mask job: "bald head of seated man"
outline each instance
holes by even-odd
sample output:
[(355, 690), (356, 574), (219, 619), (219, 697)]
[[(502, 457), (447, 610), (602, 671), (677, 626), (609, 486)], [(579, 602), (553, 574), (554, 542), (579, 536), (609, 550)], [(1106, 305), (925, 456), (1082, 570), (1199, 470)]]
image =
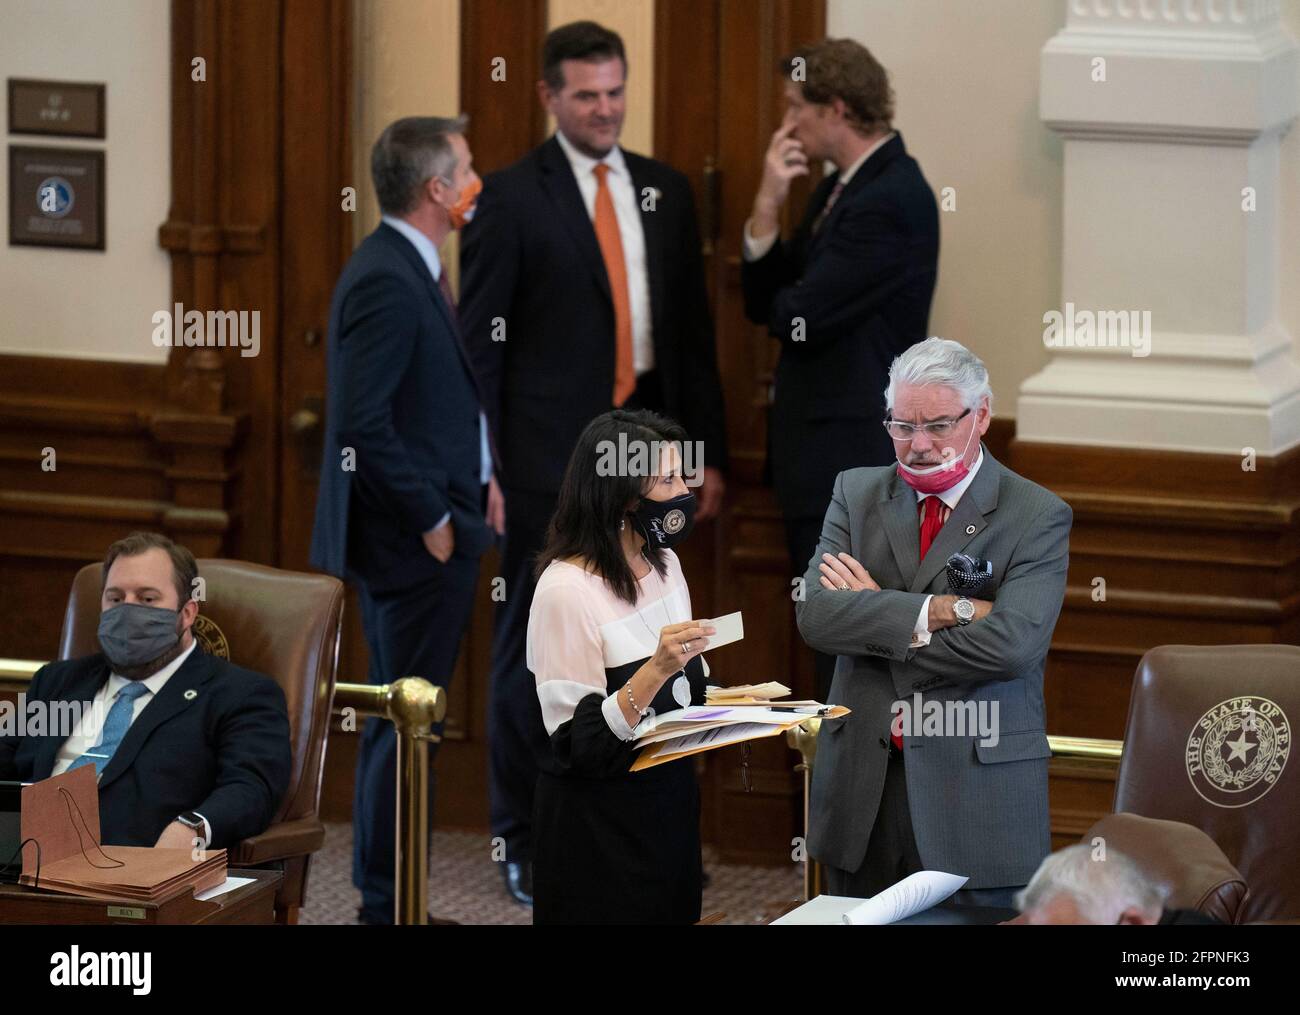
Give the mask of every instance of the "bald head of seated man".
[[(287, 789), (291, 769), (290, 730), (284, 693), (274, 680), (204, 652), (192, 633), (201, 606), (194, 593), (199, 575), (193, 554), (167, 537), (153, 533), (135, 533), (111, 545), (105, 558), (98, 633), (100, 653), (48, 664), (37, 671), (25, 696), (26, 727), (0, 737), (0, 780), (34, 782), (92, 765), (98, 781), (101, 839), (105, 845), (222, 848), (263, 832), (271, 824)], [(40, 726), (30, 720), (36, 714), (45, 717)]]

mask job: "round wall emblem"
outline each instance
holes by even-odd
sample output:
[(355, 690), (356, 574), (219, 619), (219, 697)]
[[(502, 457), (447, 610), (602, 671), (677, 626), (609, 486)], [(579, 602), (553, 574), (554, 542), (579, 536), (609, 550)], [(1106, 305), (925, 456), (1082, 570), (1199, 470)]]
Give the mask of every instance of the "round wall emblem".
[(231, 659), (228, 641), (219, 626), (207, 616), (199, 614), (196, 618), (193, 628), (194, 637), (198, 640), (200, 647), (205, 653), (227, 660)]
[(52, 176), (43, 180), (37, 187), (37, 202), (41, 213), (50, 218), (62, 218), (70, 212), (75, 202), (75, 192), (70, 182), (61, 176)]
[(1243, 807), (1257, 802), (1275, 785), (1287, 762), (1290, 745), (1290, 724), (1279, 705), (1266, 698), (1247, 695), (1225, 700), (1209, 709), (1195, 724), (1188, 738), (1185, 754), (1186, 771), (1195, 791), (1210, 804), (1225, 808)]
[(663, 524), (665, 532), (669, 535), (677, 534), (685, 525), (685, 515), (683, 511), (679, 509), (673, 509), (666, 514)]

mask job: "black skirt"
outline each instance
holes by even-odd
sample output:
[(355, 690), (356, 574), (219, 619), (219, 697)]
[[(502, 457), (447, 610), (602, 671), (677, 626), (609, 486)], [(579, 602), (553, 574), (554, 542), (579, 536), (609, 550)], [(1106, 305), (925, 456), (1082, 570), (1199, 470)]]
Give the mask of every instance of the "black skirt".
[(542, 772), (536, 788), (533, 822), (534, 924), (692, 924), (700, 919), (702, 887), (699, 790), (692, 757), (615, 778), (586, 778)]

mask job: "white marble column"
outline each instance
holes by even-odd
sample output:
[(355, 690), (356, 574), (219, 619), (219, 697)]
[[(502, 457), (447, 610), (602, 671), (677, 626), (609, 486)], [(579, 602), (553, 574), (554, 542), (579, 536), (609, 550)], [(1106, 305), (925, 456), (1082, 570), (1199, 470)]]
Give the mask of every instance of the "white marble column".
[[(1278, 233), (1279, 141), (1298, 113), (1297, 44), (1280, 22), (1277, 0), (1069, 0), (1067, 26), (1044, 46), (1041, 57), (1040, 116), (1065, 139), (1061, 307), (1062, 328), (1041, 327), (1051, 357), (1047, 367), (1021, 384), (1016, 438), (1028, 441), (1240, 454), (1247, 447), (1266, 457), (1300, 444), (1300, 358), (1277, 314), (1279, 242), (1300, 243)], [(1137, 312), (1123, 317), (1138, 328), (1125, 336), (1116, 312)]]

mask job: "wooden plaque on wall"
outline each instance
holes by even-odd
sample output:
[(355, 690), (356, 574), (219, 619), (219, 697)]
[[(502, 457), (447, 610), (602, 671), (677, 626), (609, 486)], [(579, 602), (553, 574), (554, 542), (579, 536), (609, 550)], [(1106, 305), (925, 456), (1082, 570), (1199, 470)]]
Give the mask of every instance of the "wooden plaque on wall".
[(106, 137), (106, 86), (102, 83), (52, 81), (14, 78), (8, 80), (8, 121), (10, 133), (51, 135), (102, 139)]
[(45, 148), (11, 145), (9, 151), (9, 245), (14, 246), (34, 246), (105, 250), (105, 155), (104, 151), (66, 148)]

